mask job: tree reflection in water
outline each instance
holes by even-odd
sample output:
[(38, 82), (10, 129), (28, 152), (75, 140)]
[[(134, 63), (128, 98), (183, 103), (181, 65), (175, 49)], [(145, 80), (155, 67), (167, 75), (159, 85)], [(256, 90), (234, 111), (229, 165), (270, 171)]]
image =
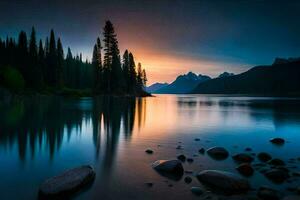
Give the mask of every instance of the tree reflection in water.
[(68, 142), (73, 133), (83, 134), (81, 130), (83, 123), (92, 122), (93, 137), (93, 141), (96, 148), (96, 156), (98, 156), (100, 150), (105, 148), (105, 158), (107, 165), (110, 165), (110, 161), (115, 153), (120, 134), (124, 134), (124, 139), (129, 139), (132, 133), (136, 117), (138, 127), (142, 125), (145, 119), (145, 99), (140, 98), (120, 97), (104, 97), (77, 99), (64, 99), (60, 97), (38, 97), (28, 97), (20, 99), (13, 99), (10, 103), (0, 104), (0, 132), (0, 147), (10, 150), (15, 143), (18, 150), (19, 158), (23, 163), (26, 159), (26, 155), (30, 153), (33, 160), (38, 148), (43, 151), (49, 151), (50, 159), (54, 159), (53, 158), (63, 144), (63, 138), (66, 137)]

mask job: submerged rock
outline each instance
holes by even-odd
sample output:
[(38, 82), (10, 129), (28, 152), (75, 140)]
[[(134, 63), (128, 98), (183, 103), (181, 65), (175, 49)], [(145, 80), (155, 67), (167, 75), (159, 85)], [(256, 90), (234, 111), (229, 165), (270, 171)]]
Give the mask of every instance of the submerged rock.
[(222, 160), (226, 159), (229, 155), (228, 151), (225, 148), (221, 147), (213, 147), (207, 150), (208, 155), (217, 160)]
[(252, 151), (252, 148), (248, 147), (244, 149), (246, 150), (244, 151), (248, 151), (248, 152)]
[(266, 187), (262, 186), (264, 187), (260, 187), (257, 194), (258, 197), (264, 200), (279, 200), (280, 198), (278, 193), (279, 192), (275, 190), (268, 187)]
[(242, 175), (246, 176), (250, 176), (253, 175), (254, 171), (250, 164), (246, 163), (244, 163), (240, 165), (236, 168), (238, 172), (239, 171)]
[(285, 142), (286, 141), (282, 138), (272, 138), (270, 141), (271, 143), (279, 145), (283, 145)]
[(191, 192), (194, 194), (199, 196), (203, 194), (204, 193), (202, 189), (199, 187), (191, 187)]
[(63, 198), (72, 194), (78, 191), (93, 181), (95, 177), (95, 172), (91, 166), (85, 165), (87, 166), (83, 166), (68, 170), (57, 176), (55, 176), (46, 180), (46, 181), (42, 183), (39, 189), (39, 194), (40, 198)]
[(235, 174), (228, 172), (216, 170), (204, 170), (197, 175), (198, 180), (203, 183), (209, 185), (218, 189), (224, 190), (225, 192), (229, 192), (238, 193), (249, 190), (250, 186), (249, 182), (245, 179)]
[(240, 154), (236, 154), (233, 156), (232, 157), (235, 161), (245, 163), (249, 163), (253, 161), (254, 160), (249, 154), (243, 153), (238, 153)]
[(154, 169), (162, 175), (167, 177), (173, 179), (177, 180), (181, 178), (183, 174), (184, 170), (182, 165), (180, 161), (178, 160), (156, 160), (152, 165), (153, 169)]
[(281, 183), (283, 182), (290, 177), (288, 171), (287, 171), (283, 169), (272, 169), (270, 170), (266, 172), (265, 171), (265, 176), (270, 180), (276, 183)]
[(271, 155), (270, 155), (267, 153), (263, 152), (258, 154), (258, 159), (263, 162), (267, 162), (272, 159)]
[(273, 159), (268, 162), (270, 164), (276, 166), (284, 166), (285, 165), (284, 161), (283, 161), (280, 159), (276, 159), (278, 158), (274, 159)]

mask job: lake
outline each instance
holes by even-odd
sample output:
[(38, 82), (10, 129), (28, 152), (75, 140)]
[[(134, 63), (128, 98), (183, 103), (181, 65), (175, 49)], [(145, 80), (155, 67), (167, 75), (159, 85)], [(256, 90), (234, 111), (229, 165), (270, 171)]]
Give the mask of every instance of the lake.
[[(183, 180), (187, 173), (179, 180), (173, 180), (162, 176), (151, 168), (151, 163), (159, 159), (175, 159), (177, 155), (182, 153), (187, 156), (194, 159), (193, 163), (183, 162), (184, 169), (193, 171), (194, 175), (201, 170), (210, 169), (218, 169), (238, 173), (235, 168), (237, 164), (230, 157), (223, 161), (214, 160), (206, 154), (199, 154), (198, 150), (202, 147), (206, 149), (216, 146), (225, 147), (232, 154), (244, 152), (247, 147), (254, 149), (251, 153), (268, 152), (275, 158), (280, 158), (286, 162), (292, 171), (300, 170), (300, 162), (296, 159), (300, 157), (300, 99), (294, 98), (249, 97), (205, 95), (157, 95), (156, 97), (142, 98), (101, 97), (97, 98), (67, 99), (56, 97), (34, 97), (18, 99), (0, 104), (0, 192), (2, 200), (23, 199), (37, 199), (38, 187), (45, 179), (58, 174), (68, 169), (87, 164), (93, 166), (96, 172), (96, 178), (93, 184), (73, 198), (78, 199), (200, 199), (189, 191), (192, 186), (203, 186), (192, 174), (193, 181), (188, 185)], [(293, 193), (286, 188), (298, 187), (300, 183), (299, 179), (295, 177), (291, 181), (280, 184), (273, 183), (256, 170), (254, 175), (247, 178), (255, 189), (262, 185), (266, 185), (279, 190), (284, 194)], [(276, 146), (268, 141), (274, 137), (283, 137), (287, 142), (282, 146)], [(145, 153), (146, 148), (150, 148), (155, 152), (150, 155)], [(154, 183), (152, 187), (146, 186), (148, 182)], [(203, 197), (211, 195), (208, 191)], [(183, 149), (176, 149), (179, 144)], [(291, 158), (296, 160), (290, 163)], [(253, 163), (258, 163), (257, 158)]]

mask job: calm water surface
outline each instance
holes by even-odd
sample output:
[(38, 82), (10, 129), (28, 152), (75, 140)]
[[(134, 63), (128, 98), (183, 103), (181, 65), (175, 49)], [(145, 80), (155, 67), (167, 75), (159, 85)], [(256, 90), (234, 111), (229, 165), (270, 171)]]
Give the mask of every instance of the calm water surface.
[[(182, 180), (174, 181), (161, 176), (152, 169), (150, 164), (158, 159), (175, 159), (177, 154), (182, 153), (195, 159), (192, 164), (184, 163), (185, 170), (192, 170), (196, 173), (204, 169), (220, 169), (235, 172), (236, 165), (230, 157), (224, 161), (216, 161), (205, 155), (200, 155), (198, 151), (202, 146), (206, 149), (217, 145), (227, 148), (231, 154), (243, 152), (246, 147), (251, 147), (255, 153), (263, 151), (270, 152), (273, 156), (286, 160), (300, 157), (300, 100), (291, 98), (245, 97), (186, 95), (159, 95), (154, 98), (133, 99), (129, 98), (100, 98), (96, 99), (84, 98), (79, 100), (43, 97), (20, 99), (11, 102), (1, 103), (0, 109), (0, 199), (4, 200), (19, 199), (37, 199), (38, 186), (42, 181), (67, 169), (86, 164), (92, 165), (97, 173), (95, 182), (83, 192), (77, 195), (74, 199), (200, 199), (189, 192), (189, 187), (202, 185), (194, 178), (192, 183), (188, 185)], [(287, 193), (286, 188), (300, 185), (300, 181), (283, 184), (274, 184), (256, 171), (249, 180), (255, 189), (261, 185), (267, 185), (280, 189), (283, 193)], [(273, 137), (284, 137), (288, 142), (282, 147), (271, 145), (268, 140)], [(154, 155), (147, 155), (144, 150), (151, 147), (154, 151)], [(147, 188), (145, 182), (154, 182), (153, 188)], [(183, 150), (176, 150), (177, 145), (182, 145)], [(300, 161), (292, 166), (300, 167)], [(201, 141), (194, 141), (198, 137)]]

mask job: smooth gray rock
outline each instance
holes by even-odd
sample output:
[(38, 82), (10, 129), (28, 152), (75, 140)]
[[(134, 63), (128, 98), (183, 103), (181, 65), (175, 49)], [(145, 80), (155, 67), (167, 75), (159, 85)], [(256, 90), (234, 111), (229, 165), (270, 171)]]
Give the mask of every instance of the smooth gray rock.
[(48, 179), (40, 185), (39, 192), (40, 197), (43, 198), (54, 198), (66, 196), (70, 195), (78, 191), (88, 184), (92, 182), (94, 179), (96, 174), (92, 167), (88, 165), (84, 166), (83, 166), (68, 170), (57, 176)]
[(241, 192), (246, 191), (250, 189), (250, 185), (249, 182), (245, 179), (235, 174), (229, 172), (216, 170), (204, 170), (197, 175), (198, 180), (203, 183), (207, 184), (218, 189), (225, 190), (223, 191), (230, 192)]
[(225, 148), (221, 147), (213, 147), (207, 150), (208, 155), (217, 160), (222, 160), (226, 159), (229, 155), (228, 151)]
[(173, 179), (177, 180), (181, 178), (184, 172), (183, 166), (179, 160), (156, 160), (152, 165), (153, 169), (154, 169), (162, 175), (167, 177)]

